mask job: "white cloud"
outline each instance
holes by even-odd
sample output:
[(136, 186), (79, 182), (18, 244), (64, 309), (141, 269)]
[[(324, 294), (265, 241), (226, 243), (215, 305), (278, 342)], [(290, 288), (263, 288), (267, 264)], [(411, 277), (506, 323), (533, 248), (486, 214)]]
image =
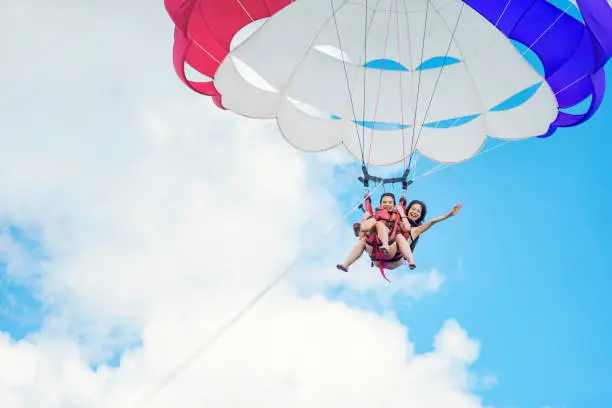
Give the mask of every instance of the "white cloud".
[[(314, 295), (320, 289), (341, 284), (356, 296), (368, 295), (386, 309), (394, 296), (417, 298), (438, 289), (445, 277), (437, 270), (392, 274), (393, 285), (386, 285), (375, 270), (354, 269), (346, 276), (333, 268), (354, 242), (346, 221), (324, 241), (320, 235), (338, 220), (344, 211), (332, 194), (352, 189), (331, 178), (330, 162), (343, 162), (339, 154), (306, 156), (292, 149), (277, 132), (273, 123), (252, 121), (215, 109), (207, 99), (186, 91), (171, 69), (172, 26), (161, 5), (148, 2), (90, 2), (68, 1), (4, 1), (0, 6), (1, 85), (0, 110), (7, 115), (0, 126), (0, 214), (3, 226), (12, 223), (38, 232), (48, 260), (35, 260), (37, 284), (46, 303), (54, 308), (41, 332), (15, 343), (5, 334), (0, 335), (0, 398), (3, 408), (129, 407), (156, 384), (311, 244), (322, 245), (312, 262), (303, 264), (204, 355), (153, 400), (151, 406), (300, 407), (365, 406), (480, 407), (481, 403), (471, 392), (469, 368), (478, 356), (479, 347), (454, 320), (446, 323), (436, 338), (433, 352), (415, 356), (405, 328), (389, 313), (380, 314)], [(95, 372), (89, 368), (140, 337), (143, 346), (127, 350), (119, 368), (101, 367)], [(3, 255), (13, 267), (24, 256), (8, 242), (1, 241)], [(30, 268), (15, 268), (16, 273), (27, 274)]]

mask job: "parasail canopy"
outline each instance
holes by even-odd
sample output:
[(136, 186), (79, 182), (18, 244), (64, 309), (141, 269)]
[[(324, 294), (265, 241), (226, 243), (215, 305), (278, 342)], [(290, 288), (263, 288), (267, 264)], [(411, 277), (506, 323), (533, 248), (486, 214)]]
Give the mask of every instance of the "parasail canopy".
[[(275, 119), (286, 140), (297, 149), (314, 152), (342, 145), (366, 165), (389, 165), (407, 159), (416, 152), (442, 163), (459, 163), (477, 154), (488, 137), (509, 140), (551, 136), (558, 127), (577, 126), (590, 118), (602, 104), (605, 88), (604, 66), (612, 55), (612, 8), (609, 0), (577, 0), (576, 5), (566, 0), (307, 0), (166, 0), (166, 8), (176, 24), (174, 62), (178, 75), (195, 91), (213, 97), (218, 106), (252, 118)], [(187, 79), (185, 65), (211, 79), (199, 82)], [(578, 105), (587, 105), (581, 112), (572, 111)]]

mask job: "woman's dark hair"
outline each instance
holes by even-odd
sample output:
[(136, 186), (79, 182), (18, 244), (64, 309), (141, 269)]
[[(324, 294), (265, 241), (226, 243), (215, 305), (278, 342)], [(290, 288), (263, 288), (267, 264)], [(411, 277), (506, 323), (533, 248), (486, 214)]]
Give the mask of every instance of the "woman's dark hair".
[(393, 203), (395, 206), (396, 202), (396, 199), (394, 194), (389, 192), (382, 194), (380, 200), (380, 204), (382, 204), (382, 202), (383, 198), (387, 196), (392, 198), (393, 199)]
[[(407, 205), (406, 209), (407, 213), (413, 205), (417, 204), (421, 206), (421, 216), (415, 221), (413, 221), (409, 219), (408, 220), (412, 226), (418, 226), (422, 224), (425, 218), (427, 212), (427, 208), (424, 202), (419, 200), (413, 200)], [(420, 237), (420, 236), (414, 240), (410, 243), (410, 247), (413, 252), (415, 250), (414, 249)]]

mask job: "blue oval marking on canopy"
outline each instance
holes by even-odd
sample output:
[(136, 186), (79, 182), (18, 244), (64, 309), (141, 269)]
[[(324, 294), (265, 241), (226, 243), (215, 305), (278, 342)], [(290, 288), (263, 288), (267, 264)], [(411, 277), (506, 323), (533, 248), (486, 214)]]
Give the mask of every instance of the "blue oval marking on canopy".
[(364, 64), (364, 67), (368, 68), (385, 70), (398, 71), (409, 71), (409, 69), (400, 63), (396, 61), (388, 59), (378, 59), (372, 60)]
[(461, 62), (460, 60), (453, 57), (448, 57), (438, 56), (427, 60), (420, 65), (416, 70), (424, 70), (438, 68), (454, 64)]
[(494, 107), (489, 110), (493, 112), (496, 111), (501, 111), (513, 109), (519, 106), (524, 103), (528, 100), (535, 94), (542, 84), (542, 82), (539, 82), (517, 93)]

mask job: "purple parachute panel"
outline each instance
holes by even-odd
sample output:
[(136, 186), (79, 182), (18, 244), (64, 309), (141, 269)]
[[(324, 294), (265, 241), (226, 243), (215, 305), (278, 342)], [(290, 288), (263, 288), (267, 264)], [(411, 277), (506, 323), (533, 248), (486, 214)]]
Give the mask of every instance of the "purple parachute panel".
[(591, 96), (590, 108), (584, 114), (571, 114), (560, 111), (548, 132), (540, 137), (547, 137), (553, 134), (558, 127), (569, 127), (579, 125), (592, 117), (602, 103), (605, 91), (605, 79), (604, 66), (612, 56), (612, 9), (606, 0), (578, 0), (577, 3), (584, 19), (584, 24), (545, 0), (464, 0), (464, 2), (478, 12), (508, 37), (530, 48), (540, 59), (544, 68), (546, 80), (555, 94), (560, 108), (572, 107)]

